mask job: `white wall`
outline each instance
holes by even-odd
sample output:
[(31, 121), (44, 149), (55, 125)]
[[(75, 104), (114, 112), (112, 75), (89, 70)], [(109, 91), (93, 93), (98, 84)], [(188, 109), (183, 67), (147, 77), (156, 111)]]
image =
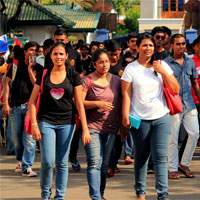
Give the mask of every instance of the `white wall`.
[(154, 0), (141, 0), (140, 3), (140, 18), (153, 18), (154, 10)]
[[(183, 22), (183, 18), (171, 18), (169, 19), (165, 18), (161, 18), (162, 6), (161, 0), (141, 0), (140, 3), (140, 8), (141, 12), (139, 20), (138, 18), (139, 24), (139, 32), (142, 32), (150, 30), (156, 26), (163, 26), (161, 25), (168, 26), (174, 32), (181, 31), (182, 26)], [(187, 0), (185, 0), (186, 3)]]

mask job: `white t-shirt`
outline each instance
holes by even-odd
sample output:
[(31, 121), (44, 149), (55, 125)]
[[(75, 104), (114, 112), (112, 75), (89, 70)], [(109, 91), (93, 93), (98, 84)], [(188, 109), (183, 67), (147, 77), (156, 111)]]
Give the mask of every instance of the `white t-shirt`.
[[(154, 71), (153, 67), (149, 68), (142, 66), (137, 60), (127, 65), (121, 79), (127, 82), (132, 83), (132, 92), (131, 103), (130, 114), (132, 114), (140, 117), (141, 119), (146, 120), (150, 120), (157, 119), (163, 116), (169, 112), (164, 95), (163, 94), (163, 81), (161, 76), (158, 72), (158, 75), (155, 74)], [(169, 74), (173, 74), (173, 72), (167, 63), (163, 61), (160, 61), (162, 65)]]

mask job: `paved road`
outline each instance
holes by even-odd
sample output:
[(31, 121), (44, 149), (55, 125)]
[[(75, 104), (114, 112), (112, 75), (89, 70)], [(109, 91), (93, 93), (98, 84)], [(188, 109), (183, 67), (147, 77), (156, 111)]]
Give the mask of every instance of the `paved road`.
[[(16, 162), (14, 156), (10, 156), (2, 155), (0, 161), (0, 200), (40, 200), (39, 177), (34, 178), (22, 177), (21, 175), (14, 173), (13, 169), (15, 168)], [(123, 164), (121, 159), (119, 165), (121, 172), (112, 178), (108, 179), (107, 184), (105, 195), (107, 200), (134, 200), (135, 196), (133, 190), (133, 166), (128, 166)], [(200, 158), (195, 156), (191, 168), (194, 172), (196, 176), (195, 178), (191, 179), (186, 178), (182, 175), (180, 180), (173, 181), (169, 180), (170, 194), (170, 200), (200, 200)], [(71, 200), (89, 200), (87, 183), (86, 176), (86, 166), (84, 153), (79, 153), (79, 157), (81, 161), (82, 170), (78, 173), (73, 173), (70, 166), (70, 168), (68, 189), (66, 199)], [(148, 175), (148, 183), (147, 200), (156, 200), (156, 197), (154, 187), (154, 175)], [(39, 154), (37, 154), (36, 162), (33, 169), (39, 172)], [(197, 149), (197, 153), (200, 154), (200, 149)]]

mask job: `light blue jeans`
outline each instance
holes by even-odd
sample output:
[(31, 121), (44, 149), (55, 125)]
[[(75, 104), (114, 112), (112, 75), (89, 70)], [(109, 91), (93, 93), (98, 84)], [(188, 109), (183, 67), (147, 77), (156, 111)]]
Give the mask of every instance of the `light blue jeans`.
[(170, 130), (169, 144), (168, 148), (169, 160), (168, 158), (169, 171), (178, 171), (179, 162), (178, 151), (178, 140), (179, 134), (180, 126), (182, 123), (188, 135), (188, 137), (184, 152), (183, 153), (181, 161), (181, 164), (185, 166), (189, 166), (193, 156), (196, 146), (199, 136), (199, 131), (198, 116), (197, 109), (192, 109), (194, 110), (185, 110), (184, 112), (171, 116), (172, 120), (171, 119)]
[(13, 107), (13, 116), (14, 122), (12, 127), (11, 125), (11, 131), (15, 133), (16, 147), (15, 148), (16, 154), (16, 158), (18, 161), (22, 161), (22, 169), (24, 172), (27, 168), (32, 166), (35, 158), (35, 153), (36, 143), (32, 136), (24, 132), (24, 120), (27, 109), (27, 104), (22, 104), (21, 106)]
[(89, 194), (92, 200), (101, 200), (101, 198), (104, 194), (104, 192), (106, 185), (106, 179), (109, 160), (110, 156), (113, 146), (115, 138), (115, 133), (110, 133), (100, 132), (94, 129), (90, 130), (91, 138), (91, 142), (85, 146), (86, 153), (87, 157), (87, 176), (89, 188)]
[(149, 157), (151, 153), (154, 166), (156, 183), (155, 185), (158, 197), (158, 200), (166, 198), (168, 195), (168, 180), (167, 159), (168, 139), (169, 133), (170, 119), (169, 115), (165, 115), (165, 116), (155, 120), (142, 120), (141, 124), (138, 130), (131, 127), (131, 132), (133, 137), (135, 148), (135, 189), (137, 195), (145, 194), (146, 190), (146, 186), (147, 166)]
[(72, 124), (58, 125), (53, 125), (42, 120), (39, 124), (41, 133), (42, 135), (42, 139), (40, 143), (41, 147), (41, 174), (40, 178), (41, 190), (41, 195), (43, 199), (50, 199), (53, 177), (53, 173), (54, 165), (56, 168), (55, 172), (56, 178), (56, 191), (55, 200), (64, 200), (68, 179), (68, 160), (70, 147), (75, 127), (76, 126)]

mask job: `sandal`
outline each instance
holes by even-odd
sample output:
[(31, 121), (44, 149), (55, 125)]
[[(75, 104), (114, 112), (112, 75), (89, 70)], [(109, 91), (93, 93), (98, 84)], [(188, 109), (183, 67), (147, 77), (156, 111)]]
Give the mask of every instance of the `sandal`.
[(176, 180), (180, 178), (178, 171), (174, 171), (172, 172), (168, 172), (168, 178), (171, 179), (172, 179)]
[(133, 163), (133, 159), (129, 156), (125, 156), (124, 163), (125, 165), (129, 165)]
[(192, 172), (191, 171), (188, 166), (185, 166), (180, 164), (179, 167), (179, 171), (180, 171), (188, 178), (194, 178), (194, 176)]

